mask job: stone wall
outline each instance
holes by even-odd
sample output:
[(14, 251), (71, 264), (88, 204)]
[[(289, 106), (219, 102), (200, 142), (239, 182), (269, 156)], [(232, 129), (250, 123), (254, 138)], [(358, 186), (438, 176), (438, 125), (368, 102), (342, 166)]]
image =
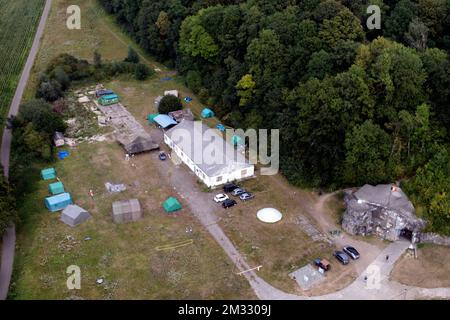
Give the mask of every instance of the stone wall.
[(450, 246), (450, 237), (446, 237), (433, 233), (422, 233), (420, 236), (420, 243), (431, 243), (439, 245)]

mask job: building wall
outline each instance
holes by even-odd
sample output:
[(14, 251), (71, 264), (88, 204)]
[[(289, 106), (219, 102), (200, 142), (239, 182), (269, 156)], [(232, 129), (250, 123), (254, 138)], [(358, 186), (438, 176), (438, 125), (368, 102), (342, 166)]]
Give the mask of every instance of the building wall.
[(183, 163), (187, 165), (202, 182), (207, 186), (211, 188), (219, 186), (225, 184), (225, 183), (250, 177), (254, 175), (254, 166), (250, 166), (244, 170), (246, 171), (244, 173), (242, 169), (229, 173), (220, 176), (210, 177), (201, 170), (181, 149), (166, 135), (164, 135), (164, 141), (176, 154), (180, 158)]

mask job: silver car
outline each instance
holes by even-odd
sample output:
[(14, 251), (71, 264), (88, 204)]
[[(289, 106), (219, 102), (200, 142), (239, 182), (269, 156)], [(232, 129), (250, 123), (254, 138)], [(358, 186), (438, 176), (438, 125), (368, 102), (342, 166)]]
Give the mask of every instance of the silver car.
[(360, 255), (359, 253), (354, 247), (350, 246), (345, 246), (343, 249), (344, 252), (354, 260), (359, 259)]

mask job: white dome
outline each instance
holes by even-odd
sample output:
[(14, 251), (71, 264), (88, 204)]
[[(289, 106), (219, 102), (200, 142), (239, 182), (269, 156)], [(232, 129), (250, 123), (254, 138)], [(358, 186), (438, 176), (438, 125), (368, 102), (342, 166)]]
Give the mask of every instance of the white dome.
[(265, 208), (260, 210), (259, 210), (257, 214), (258, 219), (266, 223), (275, 223), (281, 220), (282, 218), (282, 214), (277, 210), (273, 208)]

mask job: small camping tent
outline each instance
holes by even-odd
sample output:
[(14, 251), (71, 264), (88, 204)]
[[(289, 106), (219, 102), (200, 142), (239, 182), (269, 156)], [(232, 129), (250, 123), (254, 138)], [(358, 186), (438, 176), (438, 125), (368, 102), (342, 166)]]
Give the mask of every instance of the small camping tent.
[(176, 90), (169, 90), (164, 92), (164, 96), (166, 96), (170, 95), (174, 96), (178, 98), (179, 96), (179, 92)]
[(158, 114), (149, 114), (147, 117), (147, 119), (150, 125), (151, 124), (155, 124), (156, 122), (153, 120), (158, 116), (160, 115)]
[(117, 201), (113, 203), (112, 207), (112, 211), (113, 219), (114, 223), (122, 223), (139, 220), (142, 216), (142, 212), (139, 200), (135, 199), (131, 199), (129, 200)]
[(222, 124), (217, 124), (216, 127), (219, 131), (224, 132), (225, 132), (226, 129), (224, 125)]
[(49, 192), (51, 195), (55, 195), (60, 194), (65, 192), (64, 186), (62, 182), (57, 182), (50, 184), (48, 187)]
[(74, 227), (80, 224), (90, 218), (91, 216), (87, 211), (76, 205), (68, 205), (63, 211), (61, 215), (60, 220), (66, 224), (72, 227)]
[(55, 132), (53, 138), (54, 145), (57, 147), (60, 147), (65, 145), (64, 137), (63, 133), (59, 132)]
[(49, 211), (54, 212), (59, 211), (64, 209), (69, 205), (73, 203), (72, 200), (71, 195), (68, 193), (61, 193), (63, 194), (56, 195), (45, 199), (45, 204)]
[(99, 103), (104, 106), (107, 106), (118, 103), (119, 101), (119, 97), (115, 94), (112, 94), (103, 96), (99, 99)]
[(244, 139), (243, 139), (238, 135), (233, 135), (232, 139), (231, 140), (231, 144), (234, 146), (240, 146), (245, 144)]
[(114, 94), (115, 93), (111, 90), (104, 89), (100, 90), (97, 90), (96, 93), (96, 97), (99, 98), (103, 96), (108, 95)]
[(182, 209), (182, 207), (180, 203), (176, 198), (172, 197), (170, 197), (163, 203), (163, 207), (164, 209), (167, 213), (171, 213)]
[(215, 114), (214, 113), (211, 109), (207, 108), (206, 108), (202, 110), (201, 114), (202, 118), (210, 118), (214, 117)]
[(48, 169), (43, 169), (41, 172), (41, 176), (43, 180), (49, 180), (56, 179), (56, 170), (53, 168), (46, 168)]

